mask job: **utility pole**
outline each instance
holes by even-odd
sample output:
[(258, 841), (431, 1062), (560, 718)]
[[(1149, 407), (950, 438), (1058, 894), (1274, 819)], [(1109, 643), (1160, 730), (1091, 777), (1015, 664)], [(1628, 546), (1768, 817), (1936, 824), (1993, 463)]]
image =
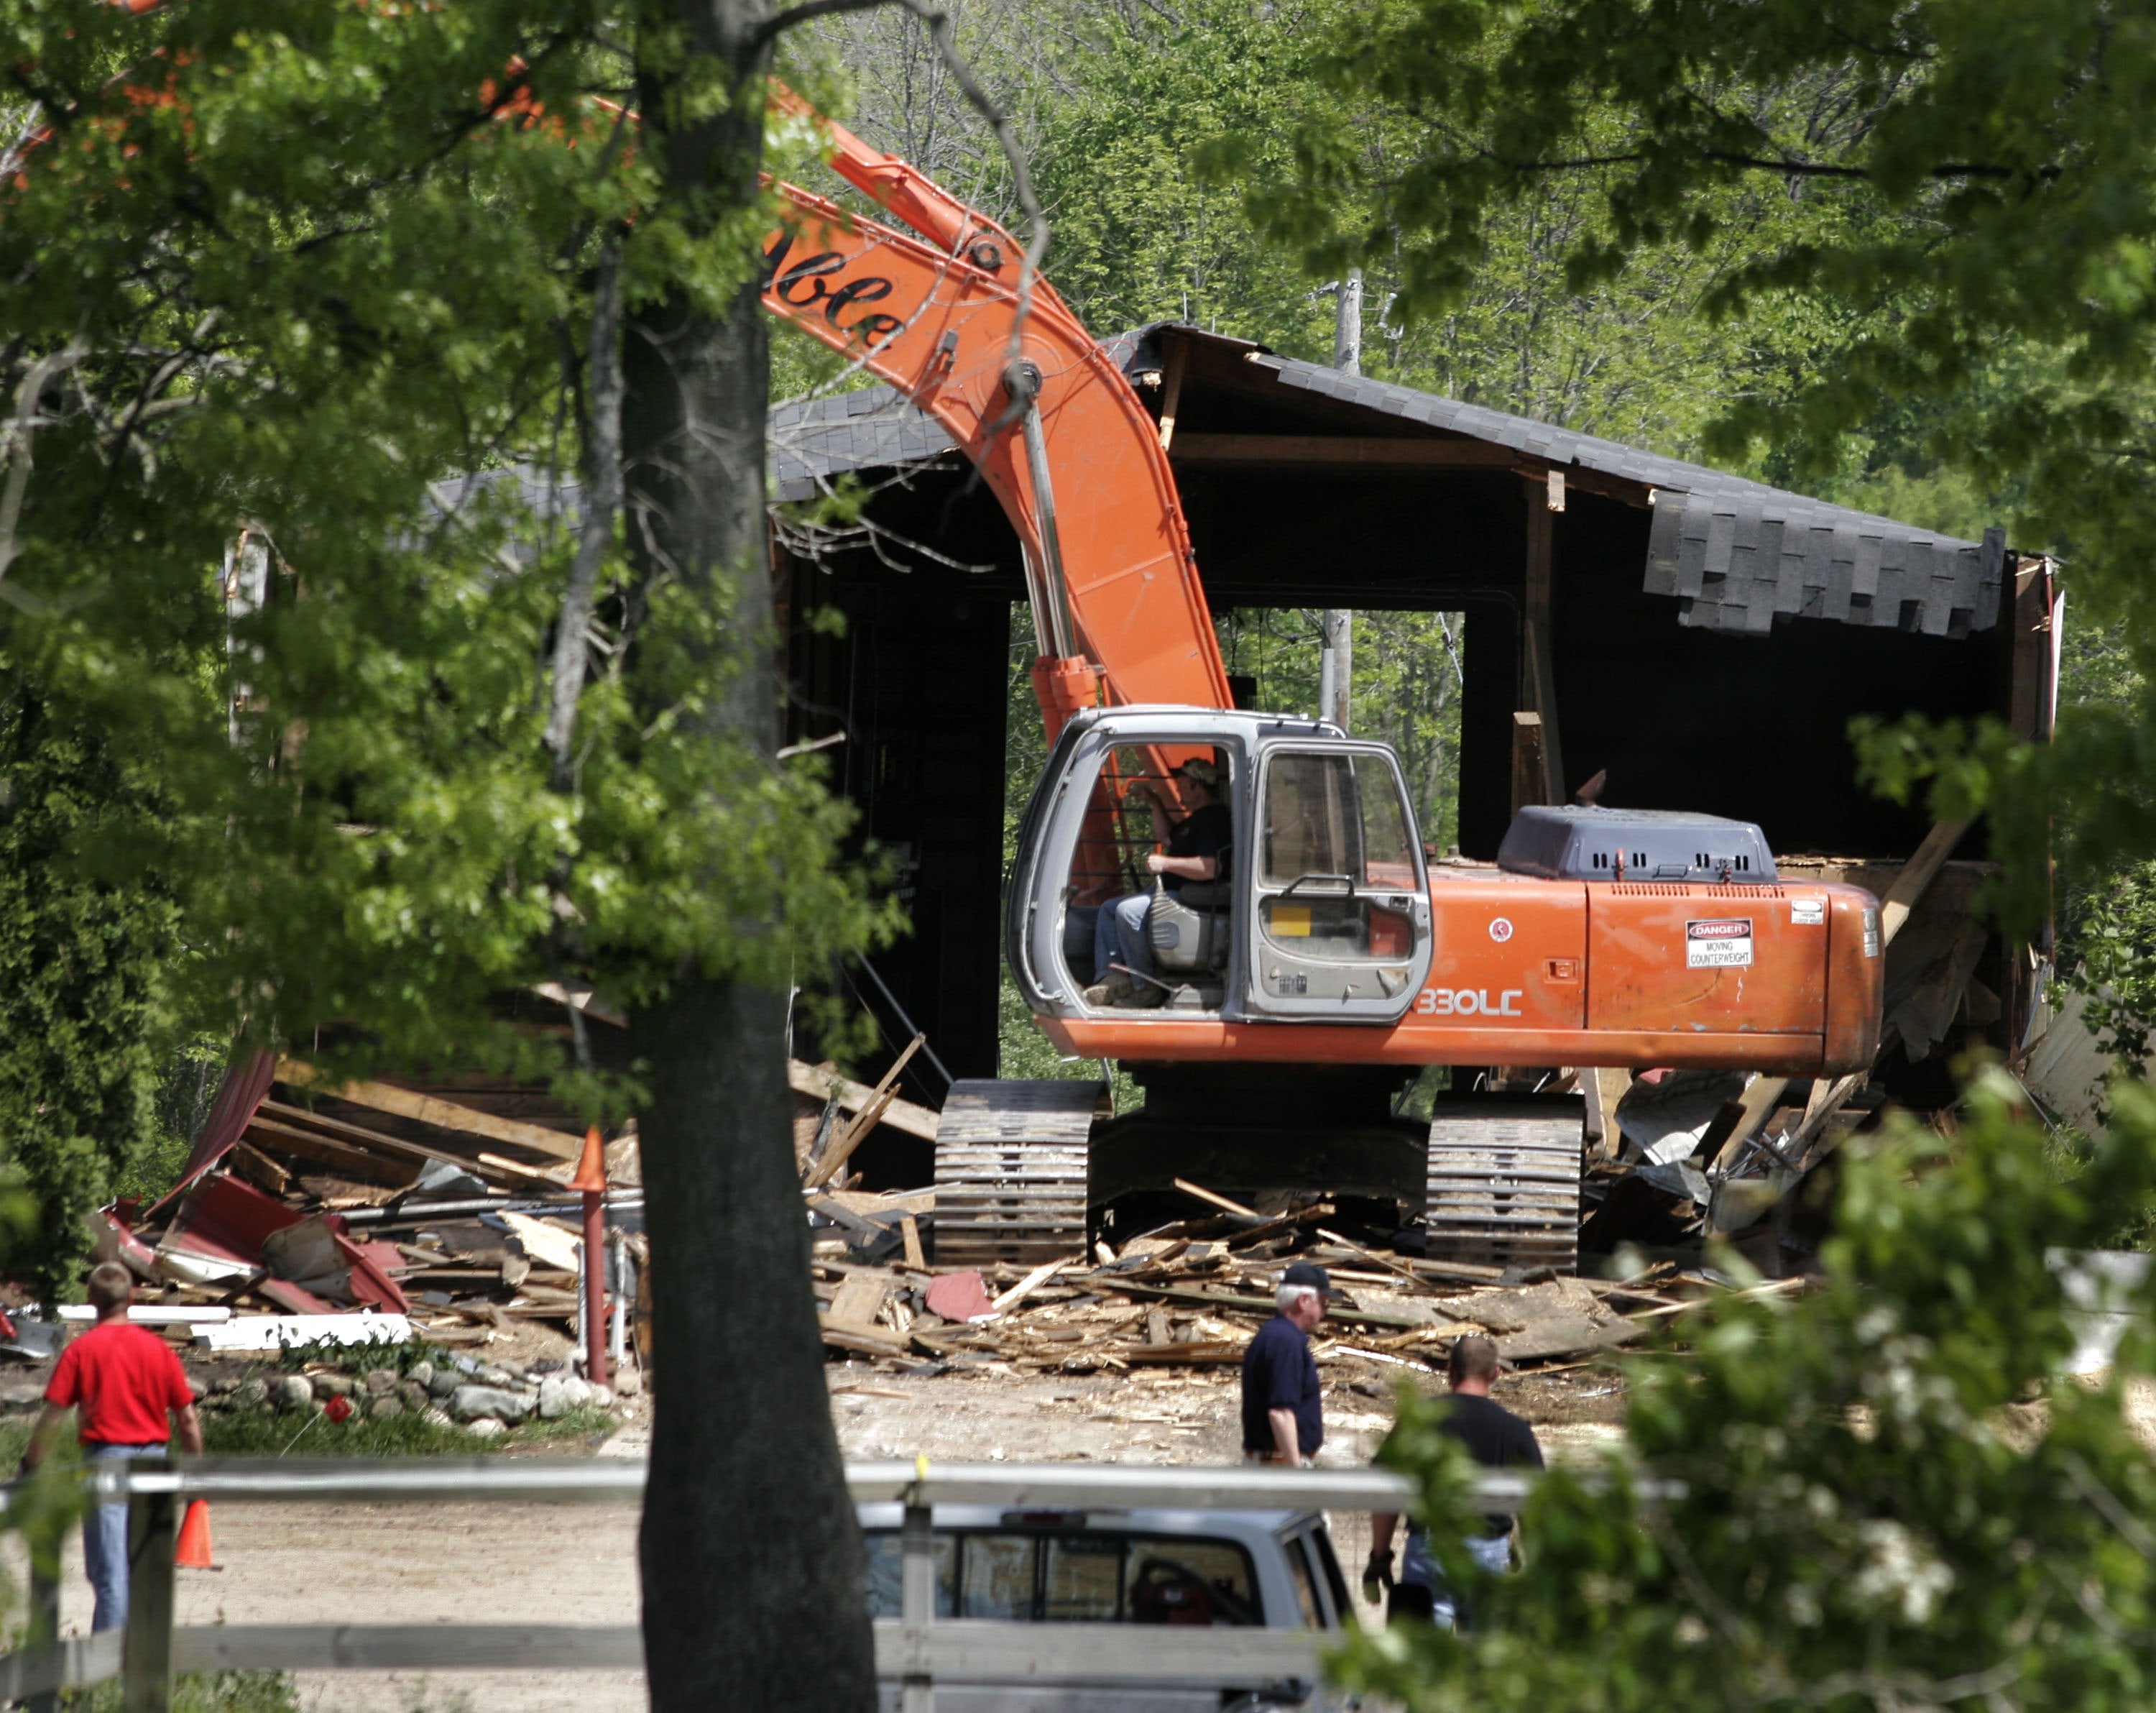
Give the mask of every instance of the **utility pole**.
[[(1322, 612), (1319, 715), (1345, 730), (1349, 729), (1353, 669), (1353, 610), (1328, 608)], [(1333, 360), (1335, 368), (1354, 376), (1361, 373), (1363, 274), (1355, 268), (1336, 287), (1336, 332)]]

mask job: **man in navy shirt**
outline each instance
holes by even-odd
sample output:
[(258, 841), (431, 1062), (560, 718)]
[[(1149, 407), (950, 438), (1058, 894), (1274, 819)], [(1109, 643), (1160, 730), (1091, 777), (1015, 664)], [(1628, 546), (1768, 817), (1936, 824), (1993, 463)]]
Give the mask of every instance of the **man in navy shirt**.
[(1312, 1460), (1323, 1440), (1319, 1383), (1308, 1336), (1323, 1318), (1330, 1281), (1322, 1268), (1298, 1263), (1286, 1269), (1276, 1294), (1279, 1313), (1262, 1327), (1247, 1348), (1242, 1370), (1242, 1433), (1245, 1461), (1277, 1463), (1300, 1468)]
[[(1151, 802), (1155, 828), (1167, 828), (1165, 851), (1147, 854), (1144, 867), (1172, 893), (1179, 893), (1186, 882), (1209, 882), (1221, 877), (1223, 859), (1233, 846), (1233, 821), (1228, 807), (1219, 800), (1221, 771), (1214, 761), (1194, 758), (1171, 769), (1182, 789), (1189, 812), (1178, 820), (1173, 804), (1152, 780), (1138, 780), (1128, 795)], [(1146, 1008), (1163, 1004), (1168, 989), (1151, 978), (1152, 965), (1147, 930), (1152, 894), (1149, 892), (1122, 895), (1101, 906), (1096, 920), (1094, 982), (1082, 995), (1088, 1006)]]

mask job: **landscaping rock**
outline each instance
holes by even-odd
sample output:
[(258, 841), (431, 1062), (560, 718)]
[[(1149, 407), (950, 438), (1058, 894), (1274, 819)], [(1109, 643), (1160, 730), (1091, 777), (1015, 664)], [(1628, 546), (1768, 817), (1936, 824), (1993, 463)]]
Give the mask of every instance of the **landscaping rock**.
[(521, 1422), (530, 1412), (532, 1403), (520, 1391), (485, 1385), (469, 1384), (458, 1386), (451, 1394), (447, 1407), (452, 1417), (470, 1423), (489, 1417), (508, 1422)]
[(543, 1419), (555, 1419), (574, 1410), (590, 1407), (594, 1390), (579, 1376), (567, 1374), (549, 1374), (542, 1380), (538, 1391), (538, 1412)]
[(261, 1408), (270, 1402), (270, 1391), (268, 1382), (259, 1377), (250, 1377), (238, 1382), (229, 1396), (234, 1407), (249, 1410)]
[(592, 1404), (601, 1408), (609, 1408), (615, 1402), (615, 1395), (612, 1387), (606, 1385), (599, 1385), (590, 1387)]
[(295, 1374), (279, 1376), (270, 1389), (270, 1397), (279, 1412), (295, 1413), (309, 1409), (314, 1402), (315, 1394), (312, 1384), (306, 1376)]
[(402, 1400), (409, 1410), (416, 1412), (425, 1411), (429, 1406), (429, 1396), (424, 1384), (408, 1378), (398, 1384), (394, 1395)]
[(472, 1382), (483, 1386), (506, 1389), (521, 1386), (524, 1382), (524, 1376), (521, 1371), (506, 1365), (485, 1364), (475, 1369), (471, 1376)]
[(613, 1389), (618, 1396), (626, 1398), (637, 1397), (643, 1390), (643, 1378), (640, 1370), (634, 1366), (624, 1365), (615, 1371), (613, 1380)]
[(429, 1396), (438, 1400), (448, 1397), (465, 1381), (455, 1368), (445, 1366), (434, 1371), (424, 1383)]
[(383, 1394), (373, 1397), (367, 1407), (367, 1417), (373, 1420), (388, 1420), (403, 1417), (407, 1412), (407, 1405), (395, 1394)]
[(429, 1426), (439, 1428), (447, 1428), (455, 1425), (449, 1416), (440, 1408), (429, 1405), (418, 1411), (418, 1418)]
[(398, 1377), (394, 1369), (377, 1368), (368, 1371), (362, 1377), (361, 1385), (370, 1396), (378, 1398), (395, 1393), (398, 1386)]
[(475, 1437), (488, 1438), (501, 1436), (507, 1431), (503, 1421), (490, 1417), (480, 1417), (466, 1423), (466, 1431)]
[(423, 1359), (412, 1365), (404, 1376), (405, 1380), (424, 1388), (429, 1386), (436, 1375), (435, 1365), (429, 1360)]
[(312, 1393), (316, 1398), (325, 1400), (335, 1397), (350, 1398), (357, 1389), (352, 1377), (343, 1373), (329, 1372), (315, 1375), (311, 1378)]

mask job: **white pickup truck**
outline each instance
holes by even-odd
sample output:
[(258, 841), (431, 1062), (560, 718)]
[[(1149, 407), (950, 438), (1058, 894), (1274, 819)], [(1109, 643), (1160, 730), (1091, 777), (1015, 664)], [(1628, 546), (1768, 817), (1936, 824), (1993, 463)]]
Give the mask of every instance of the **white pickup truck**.
[[(1329, 1713), (1358, 1705), (1317, 1681), (1316, 1658), (1357, 1620), (1323, 1517), (1316, 1512), (1152, 1510), (1022, 1510), (986, 1505), (936, 1505), (932, 1514), (937, 1624), (956, 1633), (1011, 1623), (1101, 1627), (1071, 1661), (1029, 1681), (936, 1683), (937, 1713), (1245, 1713), (1291, 1709)], [(1250, 1681), (1200, 1688), (1171, 1680), (1132, 1681), (1126, 1668), (1086, 1680), (1087, 1660), (1108, 1660), (1120, 1636), (1156, 1644), (1159, 1626), (1256, 1628), (1272, 1633)], [(892, 1503), (860, 1506), (867, 1551), (870, 1615), (886, 1625), (900, 1617), (901, 1507)], [(885, 1713), (899, 1705), (899, 1684), (882, 1685)]]

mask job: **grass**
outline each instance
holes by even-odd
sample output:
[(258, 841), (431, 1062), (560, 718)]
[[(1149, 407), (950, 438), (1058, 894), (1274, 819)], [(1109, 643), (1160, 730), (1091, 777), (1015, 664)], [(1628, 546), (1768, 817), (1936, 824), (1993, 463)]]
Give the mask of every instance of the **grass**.
[[(172, 1713), (301, 1713), (302, 1705), (292, 1677), (279, 1672), (227, 1672), (180, 1676), (175, 1680)], [(116, 1679), (89, 1690), (63, 1692), (59, 1705), (69, 1713), (121, 1713), (122, 1685)], [(418, 1690), (421, 1699), (411, 1704), (410, 1713), (470, 1713), (470, 1701), (460, 1693), (439, 1705), (428, 1698), (424, 1683)]]
[[(175, 1680), (172, 1713), (300, 1713), (301, 1706), (293, 1680), (285, 1674), (271, 1672), (227, 1672), (181, 1676)], [(86, 1690), (63, 1693), (60, 1705), (72, 1713), (121, 1713), (122, 1685), (116, 1679)]]
[[(367, 1458), (463, 1455), (510, 1451), (595, 1449), (619, 1424), (601, 1409), (576, 1409), (551, 1422), (533, 1418), (495, 1438), (478, 1438), (459, 1428), (434, 1425), (413, 1414), (384, 1420), (357, 1417), (336, 1424), (318, 1412), (305, 1418), (261, 1411), (202, 1412), (207, 1454), (254, 1457), (293, 1456)], [(0, 1474), (14, 1470), (28, 1444), (33, 1417), (20, 1414), (0, 1419)]]
[(304, 1418), (258, 1411), (204, 1413), (205, 1452), (229, 1456), (386, 1457), (467, 1455), (519, 1450), (593, 1448), (619, 1425), (600, 1409), (574, 1410), (552, 1421), (530, 1420), (494, 1438), (480, 1438), (457, 1427), (440, 1427), (411, 1413), (384, 1420), (356, 1417), (337, 1424), (318, 1412)]

